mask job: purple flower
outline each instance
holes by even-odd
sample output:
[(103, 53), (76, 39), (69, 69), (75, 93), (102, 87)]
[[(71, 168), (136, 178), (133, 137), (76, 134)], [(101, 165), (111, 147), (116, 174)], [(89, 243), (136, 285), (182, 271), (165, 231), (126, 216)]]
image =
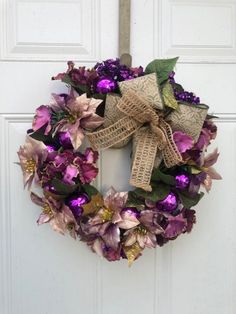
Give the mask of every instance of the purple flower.
[(179, 131), (175, 131), (173, 134), (173, 138), (176, 145), (180, 153), (183, 153), (192, 148), (194, 143), (193, 144), (193, 139), (188, 135), (183, 132)]
[(217, 132), (217, 128), (215, 124), (210, 120), (205, 120), (198, 140), (196, 144), (195, 143), (195, 148), (200, 150), (204, 150), (210, 144), (211, 140), (215, 139)]
[(63, 181), (68, 184), (75, 184), (74, 179), (75, 178), (78, 176), (79, 171), (77, 167), (73, 165), (72, 166), (71, 164), (67, 166), (64, 172), (63, 177)]
[(50, 183), (55, 177), (62, 180), (64, 183), (72, 185), (78, 183), (75, 179), (79, 179), (81, 183), (89, 183), (94, 180), (98, 173), (98, 169), (95, 164), (99, 154), (90, 148), (85, 150), (85, 154), (80, 153), (69, 150), (65, 150), (63, 153), (57, 152), (48, 155), (47, 162), (42, 165), (37, 171), (39, 178), (44, 185)]
[(183, 215), (184, 217), (187, 221), (186, 232), (189, 233), (190, 233), (193, 227), (193, 224), (197, 223), (196, 222), (195, 210), (189, 209), (183, 209)]
[(46, 127), (44, 134), (46, 135), (50, 132), (51, 128), (50, 122), (51, 120), (51, 111), (49, 107), (44, 105), (42, 105), (36, 109), (36, 114), (34, 117), (32, 125), (32, 129), (35, 131), (36, 131), (44, 126)]
[(182, 213), (176, 216), (168, 215), (166, 215), (166, 216), (168, 220), (168, 224), (165, 230), (163, 236), (169, 239), (171, 239), (177, 237), (177, 236), (186, 231), (187, 225), (187, 220), (184, 218)]
[[(94, 69), (96, 70), (100, 78), (105, 78), (113, 80), (116, 82), (118, 82), (135, 78), (144, 75), (143, 69), (142, 67), (134, 68), (130, 68), (120, 63), (120, 59), (116, 58), (118, 59), (109, 59), (95, 65)], [(116, 86), (117, 88), (117, 83)]]

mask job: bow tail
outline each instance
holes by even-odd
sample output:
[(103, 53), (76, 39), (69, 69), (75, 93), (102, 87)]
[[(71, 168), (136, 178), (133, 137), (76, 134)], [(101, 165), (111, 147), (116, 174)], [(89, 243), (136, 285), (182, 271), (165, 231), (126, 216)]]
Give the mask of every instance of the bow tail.
[(120, 142), (126, 139), (140, 128), (141, 124), (135, 120), (127, 116), (122, 118), (115, 123), (108, 127), (100, 130), (96, 132), (88, 133), (86, 133), (92, 147), (92, 148), (97, 149), (105, 149), (111, 147)]
[(149, 129), (151, 128), (141, 127), (135, 134), (137, 144), (136, 145), (135, 154), (132, 166), (131, 177), (129, 182), (133, 186), (141, 188), (147, 191), (152, 191), (152, 188), (150, 184), (152, 172), (156, 156), (159, 141), (157, 137), (153, 136), (153, 132)]
[(169, 124), (163, 120), (162, 120), (160, 124), (160, 127), (164, 134), (165, 134), (166, 142), (167, 145), (165, 147), (162, 151), (164, 162), (167, 168), (170, 168), (177, 165), (183, 161), (182, 157), (173, 139), (172, 129), (171, 128)]

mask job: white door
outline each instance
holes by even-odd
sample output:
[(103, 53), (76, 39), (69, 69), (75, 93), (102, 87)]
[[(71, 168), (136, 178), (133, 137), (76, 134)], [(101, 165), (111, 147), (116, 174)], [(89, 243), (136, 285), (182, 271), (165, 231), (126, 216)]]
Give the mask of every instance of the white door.
[[(37, 227), (36, 222), (40, 209), (31, 203), (27, 190), (23, 191), (21, 170), (14, 162), (18, 160), (16, 152), (23, 141), (35, 108), (49, 100), (50, 93), (66, 90), (62, 83), (50, 81), (50, 77), (65, 69), (67, 60), (73, 60), (82, 65), (91, 66), (97, 61), (116, 56), (118, 49), (118, 0), (0, 0), (0, 65), (1, 161), (0, 260), (0, 314), (143, 314), (236, 314), (236, 227), (236, 176), (235, 169), (236, 147), (235, 140), (236, 124), (235, 97), (236, 75), (236, 0), (140, 0), (132, 1), (131, 51), (134, 65), (145, 65), (154, 58), (180, 56), (176, 77), (187, 89), (195, 91), (219, 118), (217, 124), (219, 129), (217, 143), (221, 153), (217, 168), (223, 177), (223, 181), (215, 182), (211, 192), (200, 203), (197, 208), (198, 223), (190, 235), (183, 236), (162, 248), (148, 251), (129, 269), (125, 261), (109, 263), (92, 253), (84, 244), (53, 232), (48, 225)], [(100, 187), (104, 190), (111, 185), (118, 189), (128, 188), (129, 164), (129, 147), (120, 151), (107, 151), (102, 154), (100, 166)]]

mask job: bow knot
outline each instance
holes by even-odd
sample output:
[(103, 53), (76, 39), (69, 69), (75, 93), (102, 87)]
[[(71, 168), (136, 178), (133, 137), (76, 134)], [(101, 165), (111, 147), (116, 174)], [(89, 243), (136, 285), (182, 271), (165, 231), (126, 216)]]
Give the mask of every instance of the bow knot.
[(165, 122), (162, 117), (158, 115), (158, 111), (153, 108), (151, 104), (147, 102), (133, 92), (129, 91), (117, 102), (117, 107), (120, 112), (122, 117), (112, 125), (102, 130), (92, 133), (87, 134), (92, 146), (96, 149), (106, 148), (111, 147), (125, 139), (129, 138), (134, 132), (138, 143), (135, 151), (130, 180), (131, 185), (142, 188), (148, 191), (152, 190), (150, 183), (152, 172), (157, 151), (162, 151), (164, 160), (167, 167), (170, 167), (175, 165), (182, 161), (182, 158), (173, 140), (171, 129), (168, 123)]

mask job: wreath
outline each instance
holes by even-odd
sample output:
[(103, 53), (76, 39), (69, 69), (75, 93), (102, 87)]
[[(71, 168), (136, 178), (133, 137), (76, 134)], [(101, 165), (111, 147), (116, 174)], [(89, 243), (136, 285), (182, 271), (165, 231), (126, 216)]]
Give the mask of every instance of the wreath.
[[(68, 94), (53, 94), (49, 104), (38, 107), (24, 145), (19, 149), (18, 154), (23, 174), (24, 186), (29, 188), (32, 201), (41, 207), (42, 211), (37, 221), (39, 225), (49, 223), (53, 229), (63, 234), (68, 233), (74, 238), (85, 242), (94, 252), (110, 261), (127, 259), (129, 265), (140, 256), (145, 248), (155, 248), (175, 239), (183, 233), (189, 233), (196, 221), (194, 206), (198, 203), (204, 194), (201, 187), (210, 192), (213, 179), (222, 179), (212, 166), (219, 156), (217, 149), (207, 155), (206, 150), (216, 136), (217, 128), (213, 121), (215, 117), (208, 114), (208, 106), (204, 105), (194, 93), (185, 91), (181, 85), (176, 83), (174, 70), (178, 57), (173, 59), (155, 60), (148, 64), (145, 70), (141, 67), (133, 68), (125, 65), (118, 59), (110, 59), (96, 64), (91, 70), (84, 67), (76, 68), (73, 62), (69, 61), (67, 72), (56, 75), (52, 80), (60, 80), (68, 85)], [(130, 140), (132, 144), (130, 185), (134, 187), (130, 191), (120, 192), (111, 187), (104, 196), (91, 184), (97, 176), (99, 170), (96, 165), (99, 156), (98, 150), (109, 148), (120, 148), (126, 145)], [(89, 140), (91, 147), (82, 149), (85, 137)], [(39, 196), (32, 188), (39, 186), (41, 191)]]

